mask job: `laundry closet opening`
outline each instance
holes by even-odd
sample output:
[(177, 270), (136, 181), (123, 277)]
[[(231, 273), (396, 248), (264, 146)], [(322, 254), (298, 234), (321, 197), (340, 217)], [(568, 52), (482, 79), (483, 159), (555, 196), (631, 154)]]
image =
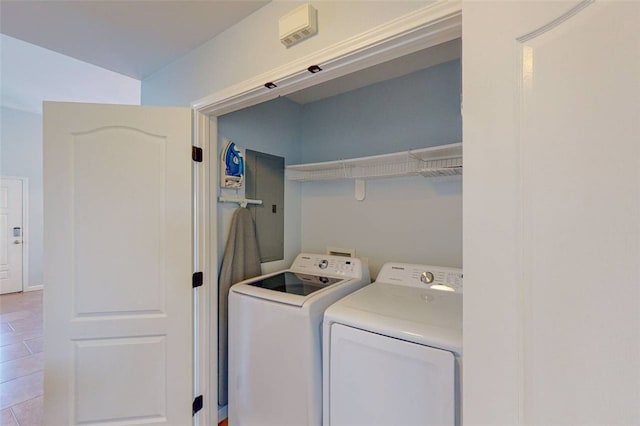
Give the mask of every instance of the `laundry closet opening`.
[[(218, 117), (217, 141), (234, 141), (240, 148), (285, 158), (284, 198), (283, 259), (262, 263), (264, 273), (286, 268), (300, 252), (326, 253), (331, 248), (355, 249), (355, 255), (368, 261), (373, 279), (383, 264), (389, 261), (424, 263), (455, 267), (462, 267), (462, 180), (461, 175), (429, 178), (418, 175), (366, 180), (366, 195), (363, 200), (356, 199), (353, 179), (322, 179), (299, 182), (290, 170), (293, 165), (351, 159), (391, 153), (405, 153), (410, 161), (412, 151), (462, 142), (460, 38), (450, 41), (319, 84), (300, 91)], [(218, 252), (221, 256), (228, 234), (232, 213), (238, 205), (218, 203)], [(250, 209), (272, 209), (270, 205), (249, 205)], [(262, 234), (258, 228), (258, 240), (274, 233)], [(243, 187), (233, 195), (245, 196)], [(224, 148), (225, 143), (219, 143), (219, 151)]]
[[(233, 107), (235, 101), (209, 108), (218, 111), (211, 136), (218, 151), (210, 154), (211, 160), (220, 159), (227, 144), (233, 142), (244, 156), (247, 150), (269, 156), (284, 158), (283, 186), (284, 190), (282, 235), (275, 236), (283, 243), (283, 258), (261, 263), (262, 273), (267, 274), (288, 268), (299, 253), (327, 253), (332, 250), (350, 252), (368, 263), (371, 279), (375, 280), (383, 264), (392, 261), (462, 268), (462, 193), (461, 38), (446, 41), (315, 85), (286, 95), (238, 110)], [(312, 164), (367, 158), (372, 156), (384, 156), (382, 167), (409, 171), (363, 179), (300, 178)], [(214, 225), (216, 229), (213, 268), (219, 269), (237, 203), (218, 202)], [(454, 146), (448, 150), (457, 154), (450, 177), (423, 173), (420, 167), (432, 164), (423, 160), (425, 151), (443, 146)], [(250, 199), (244, 187), (234, 189), (212, 188), (217, 199)], [(222, 379), (218, 394), (218, 419), (227, 418), (227, 392)], [(246, 204), (250, 210), (262, 209), (268, 213), (272, 204)], [(274, 237), (272, 228), (267, 235), (258, 229), (257, 238)], [(227, 373), (219, 365), (218, 380)], [(418, 162), (418, 172), (407, 166)], [(386, 155), (399, 153), (388, 161)]]

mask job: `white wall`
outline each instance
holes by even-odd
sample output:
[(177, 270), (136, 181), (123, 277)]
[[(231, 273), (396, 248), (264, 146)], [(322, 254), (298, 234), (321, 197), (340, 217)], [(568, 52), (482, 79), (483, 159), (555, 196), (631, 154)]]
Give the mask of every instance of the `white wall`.
[(142, 104), (188, 106), (191, 102), (309, 54), (425, 6), (431, 1), (313, 1), (312, 5), (318, 10), (318, 34), (288, 49), (280, 43), (278, 35), (278, 18), (306, 1), (279, 1), (275, 0), (263, 7), (245, 19), (188, 54), (142, 81)]
[(42, 102), (46, 100), (97, 103), (140, 104), (140, 81), (103, 69), (4, 35), (0, 35), (0, 175), (20, 176), (29, 178), (29, 287), (44, 285), (42, 277), (43, 240), (42, 159)]

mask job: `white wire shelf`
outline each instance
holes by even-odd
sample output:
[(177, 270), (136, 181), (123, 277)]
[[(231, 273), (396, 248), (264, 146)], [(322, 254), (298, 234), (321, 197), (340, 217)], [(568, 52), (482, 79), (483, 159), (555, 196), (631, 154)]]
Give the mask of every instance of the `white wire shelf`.
[(462, 174), (462, 142), (445, 145), (387, 154), (326, 162), (286, 166), (287, 179), (297, 181), (309, 181), (347, 179), (363, 180), (367, 179), (421, 175), (427, 177), (454, 176)]

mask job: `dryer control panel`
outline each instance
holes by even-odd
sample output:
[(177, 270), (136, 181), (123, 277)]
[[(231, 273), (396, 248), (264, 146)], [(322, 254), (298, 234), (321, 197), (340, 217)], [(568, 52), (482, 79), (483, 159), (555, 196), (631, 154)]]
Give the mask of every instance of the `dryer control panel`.
[(368, 275), (368, 266), (357, 258), (330, 255), (301, 253), (297, 256), (289, 271), (304, 273), (314, 275), (353, 278), (361, 278)]
[(388, 284), (395, 284), (419, 288), (429, 288), (439, 290), (459, 293), (463, 293), (463, 276), (462, 269), (436, 266), (398, 263), (387, 263), (383, 265), (376, 281)]

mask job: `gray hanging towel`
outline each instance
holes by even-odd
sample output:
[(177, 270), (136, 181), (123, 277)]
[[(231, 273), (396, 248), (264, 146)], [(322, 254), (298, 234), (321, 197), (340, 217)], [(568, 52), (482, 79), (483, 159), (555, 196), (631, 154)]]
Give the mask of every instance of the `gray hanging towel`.
[(228, 240), (225, 247), (219, 279), (218, 304), (218, 405), (223, 406), (227, 404), (228, 369), (228, 348), (227, 344), (228, 338), (228, 300), (229, 290), (232, 285), (243, 280), (257, 276), (261, 274), (261, 265), (254, 223), (250, 211), (246, 208), (239, 208), (233, 213)]

